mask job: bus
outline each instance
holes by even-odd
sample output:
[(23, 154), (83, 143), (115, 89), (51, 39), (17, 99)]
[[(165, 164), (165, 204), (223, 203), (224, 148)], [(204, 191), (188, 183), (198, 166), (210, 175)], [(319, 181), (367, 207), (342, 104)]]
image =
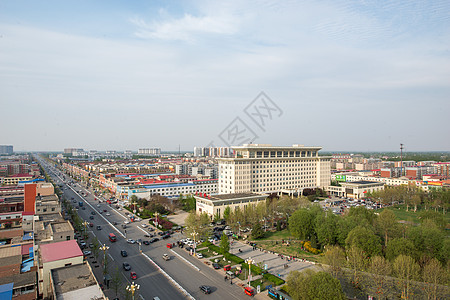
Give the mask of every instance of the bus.
[(116, 242), (116, 238), (115, 234), (111, 233), (108, 235), (110, 241), (112, 242)]

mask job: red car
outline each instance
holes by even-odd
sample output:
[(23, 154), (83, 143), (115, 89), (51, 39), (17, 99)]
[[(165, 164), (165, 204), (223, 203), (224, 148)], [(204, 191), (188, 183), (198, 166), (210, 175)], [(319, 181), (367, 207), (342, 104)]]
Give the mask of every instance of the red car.
[(95, 225), (91, 222), (90, 224), (89, 222), (89, 226), (92, 227)]
[(137, 274), (133, 271), (129, 273), (131, 274), (130, 275), (131, 279), (136, 280), (137, 278)]

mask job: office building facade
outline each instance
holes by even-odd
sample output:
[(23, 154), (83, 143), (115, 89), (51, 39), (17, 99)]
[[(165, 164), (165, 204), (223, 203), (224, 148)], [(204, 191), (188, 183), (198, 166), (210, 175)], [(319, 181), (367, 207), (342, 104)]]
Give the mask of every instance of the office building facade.
[(245, 193), (249, 192), (258, 193), (275, 193), (300, 194), (306, 188), (322, 188), (330, 185), (330, 163), (331, 157), (319, 156), (318, 153), (321, 147), (308, 147), (301, 145), (286, 146), (286, 147), (273, 146), (268, 144), (244, 144), (243, 146), (233, 147), (235, 155), (231, 158), (219, 158), (219, 194), (238, 193)]

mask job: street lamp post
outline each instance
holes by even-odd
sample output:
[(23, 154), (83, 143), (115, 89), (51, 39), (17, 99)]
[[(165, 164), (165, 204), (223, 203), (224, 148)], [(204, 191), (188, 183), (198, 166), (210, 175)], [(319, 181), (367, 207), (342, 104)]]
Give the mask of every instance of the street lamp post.
[(103, 273), (106, 274), (106, 252), (109, 248), (110, 247), (106, 246), (106, 244), (102, 244), (104, 245), (98, 249), (103, 250), (104, 254), (103, 264), (104, 268), (104, 269)]
[(135, 291), (139, 289), (140, 287), (140, 285), (138, 285), (133, 282), (132, 283), (132, 284), (126, 287), (126, 290), (132, 293), (132, 300), (136, 299), (134, 297)]
[(249, 266), (249, 274), (248, 285), (250, 288), (251, 276), (251, 264), (254, 263), (254, 260), (250, 259), (252, 258), (250, 257), (245, 261)]
[(196, 237), (198, 234), (198, 232), (194, 231), (190, 234), (193, 236), (194, 244), (194, 257), (196, 253)]
[(84, 226), (85, 230), (85, 234), (84, 235), (86, 239), (87, 233), (87, 227), (89, 223), (86, 221), (82, 223)]

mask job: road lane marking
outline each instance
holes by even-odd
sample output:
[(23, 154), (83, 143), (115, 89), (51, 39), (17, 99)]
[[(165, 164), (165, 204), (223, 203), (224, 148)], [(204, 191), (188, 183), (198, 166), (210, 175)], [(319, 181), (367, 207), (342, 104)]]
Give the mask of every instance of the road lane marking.
[(196, 266), (185, 258), (179, 254), (174, 251), (173, 249), (169, 249), (171, 252), (180, 258), (185, 262), (194, 268), (198, 270), (196, 271), (200, 271), (200, 268)]
[(114, 261), (114, 259), (109, 252), (108, 254), (113, 261)]

